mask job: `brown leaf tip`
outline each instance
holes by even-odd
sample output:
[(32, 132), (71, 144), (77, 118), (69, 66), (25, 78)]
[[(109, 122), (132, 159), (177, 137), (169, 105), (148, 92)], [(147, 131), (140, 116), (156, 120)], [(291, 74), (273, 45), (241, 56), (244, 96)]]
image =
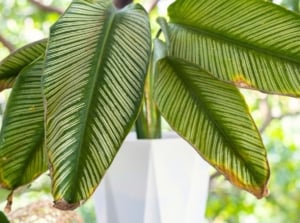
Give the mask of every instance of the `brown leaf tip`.
[(58, 209), (66, 211), (71, 210), (73, 210), (80, 206), (80, 202), (73, 203), (69, 203), (63, 199), (55, 201), (54, 202), (53, 208), (54, 207)]
[(7, 213), (11, 212), (11, 209), (13, 201), (13, 191), (8, 195), (7, 200), (7, 202), (5, 208), (4, 207), (4, 212)]
[(266, 182), (262, 185), (258, 185), (246, 183), (244, 182), (236, 176), (236, 174), (231, 170), (225, 169), (224, 167), (220, 166), (215, 168), (222, 174), (234, 185), (240, 188), (249, 192), (254, 195), (257, 199), (260, 199), (265, 197), (269, 195), (269, 192), (267, 184), (267, 179)]
[(264, 198), (265, 197), (269, 195), (269, 189), (266, 187), (264, 187), (262, 191), (260, 192), (262, 193), (256, 194), (255, 194), (258, 199)]

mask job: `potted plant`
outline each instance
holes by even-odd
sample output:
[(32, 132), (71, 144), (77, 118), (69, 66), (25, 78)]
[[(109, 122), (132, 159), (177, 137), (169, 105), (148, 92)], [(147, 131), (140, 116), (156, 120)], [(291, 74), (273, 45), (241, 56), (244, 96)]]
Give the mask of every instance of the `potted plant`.
[[(177, 0), (168, 7), (168, 20), (159, 17), (160, 30), (152, 42), (148, 14), (140, 4), (114, 5), (110, 0), (74, 0), (62, 16), (51, 28), (49, 38), (23, 47), (2, 61), (0, 67), (0, 89), (13, 88), (6, 109), (0, 136), (0, 186), (12, 191), (29, 183), (49, 168), (52, 182), (52, 191), (55, 207), (66, 210), (76, 208), (92, 195), (117, 153), (125, 138), (134, 124), (140, 138), (159, 138), (159, 112), (181, 137), (191, 144), (200, 155), (235, 185), (261, 198), (268, 194), (267, 185), (270, 173), (265, 149), (260, 135), (238, 87), (260, 90), (266, 93), (298, 97), (300, 90), (299, 70), (300, 44), (298, 40), (300, 33), (300, 16), (264, 0)], [(10, 205), (12, 197), (12, 192), (8, 199)]]

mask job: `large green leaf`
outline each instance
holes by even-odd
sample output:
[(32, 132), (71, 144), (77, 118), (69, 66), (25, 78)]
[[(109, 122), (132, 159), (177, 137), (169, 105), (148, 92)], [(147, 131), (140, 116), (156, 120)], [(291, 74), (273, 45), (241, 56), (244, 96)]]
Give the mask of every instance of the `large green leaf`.
[(47, 42), (47, 38), (39, 41), (27, 45), (19, 49), (10, 55), (0, 62), (0, 91), (1, 91), (7, 88), (11, 88), (13, 85), (17, 76), (20, 72), (22, 69), (35, 60), (43, 54), (44, 54)]
[(43, 100), (41, 86), (41, 80), (43, 68), (43, 59), (38, 59), (24, 69), (23, 69), (17, 78), (9, 98), (3, 119), (3, 123), (0, 134), (0, 183), (1, 187), (14, 190), (18, 187), (29, 183), (47, 169), (47, 162), (43, 148), (44, 140), (44, 117)]
[(300, 96), (300, 43), (299, 39), (300, 33), (300, 16), (292, 12), (271, 3), (261, 0), (179, 0), (170, 6), (168, 10), (170, 18), (169, 30), (170, 48), (170, 54), (176, 57), (182, 58), (198, 64), (202, 67), (221, 79), (234, 82), (238, 86), (257, 89), (267, 92), (296, 96)]
[(74, 1), (66, 12), (52, 28), (46, 57), (44, 87), (47, 106), (46, 141), (50, 163), (52, 182), (52, 190), (56, 205), (60, 209), (73, 209), (82, 201), (86, 200), (94, 191), (112, 161), (125, 137), (128, 133), (137, 116), (143, 94), (143, 90), (148, 61), (151, 50), (151, 40), (149, 23), (147, 14), (140, 5), (130, 5), (121, 10), (115, 9), (111, 2), (102, 0), (91, 3), (84, 1)]
[(197, 66), (178, 59), (168, 57), (158, 62), (158, 77), (155, 86), (155, 99), (162, 114), (173, 128), (189, 142), (190, 142), (203, 157), (217, 169), (221, 172), (234, 184), (239, 187), (249, 191), (259, 198), (264, 196), (268, 192), (266, 186), (269, 176), (269, 168), (266, 156), (266, 152), (259, 133), (248, 111), (247, 107), (243, 98), (235, 86), (219, 80)]

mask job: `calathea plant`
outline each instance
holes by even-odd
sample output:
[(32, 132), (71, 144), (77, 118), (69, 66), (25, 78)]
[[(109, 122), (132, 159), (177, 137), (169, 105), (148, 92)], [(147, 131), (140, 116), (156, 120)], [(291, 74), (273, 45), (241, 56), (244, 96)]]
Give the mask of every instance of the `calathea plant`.
[(26, 46), (16, 51), (1, 62), (0, 71), (0, 89), (12, 88), (4, 116), (0, 137), (0, 186), (12, 191), (31, 182), (49, 168), (55, 207), (62, 209), (73, 209), (90, 197), (100, 182), (134, 123), (140, 137), (159, 137), (159, 112), (176, 132), (192, 145), (199, 154), (225, 176), (235, 185), (250, 192), (260, 199), (267, 194), (267, 184), (270, 174), (264, 146), (260, 135), (243, 98), (237, 87), (243, 87), (269, 93), (298, 97), (300, 93), (300, 16), (271, 3), (261, 0), (178, 0), (168, 7), (168, 21), (162, 18), (157, 19), (162, 29), (152, 43), (148, 14), (140, 4), (130, 4), (118, 10), (110, 0), (74, 0), (62, 16), (51, 28), (49, 38)]

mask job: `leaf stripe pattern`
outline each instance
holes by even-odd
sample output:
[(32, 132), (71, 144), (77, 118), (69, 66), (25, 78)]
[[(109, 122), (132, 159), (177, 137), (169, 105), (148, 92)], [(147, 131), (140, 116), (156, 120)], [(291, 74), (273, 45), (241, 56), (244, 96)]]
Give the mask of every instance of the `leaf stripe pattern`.
[(47, 42), (47, 39), (44, 39), (27, 45), (19, 49), (11, 54), (3, 60), (0, 63), (0, 91), (12, 87), (18, 74), (19, 74), (22, 69), (42, 55), (44, 54)]
[(98, 1), (94, 3), (89, 3), (85, 1), (74, 1), (57, 23), (51, 29), (48, 51), (47, 50), (44, 78), (44, 89), (47, 105), (46, 143), (51, 166), (52, 183), (52, 189), (57, 209), (71, 209), (77, 206), (79, 202), (87, 199), (94, 191), (112, 161), (125, 137), (130, 130), (137, 116), (140, 106), (151, 47), (151, 38), (148, 18), (146, 13), (140, 5), (130, 5), (121, 10), (116, 10), (112, 5), (111, 1)]
[(44, 118), (43, 99), (41, 87), (41, 80), (43, 68), (43, 58), (42, 58), (35, 61), (22, 70), (18, 77), (10, 95), (4, 115), (3, 122), (0, 134), (0, 186), (7, 189), (15, 189), (21, 186), (29, 183), (37, 177), (47, 169), (47, 160), (43, 149), (44, 141)]
[(256, 89), (266, 92), (295, 96), (300, 96), (300, 42), (298, 41), (300, 34), (300, 16), (281, 7), (265, 1), (259, 0), (220, 0), (216, 1), (212, 0), (189, 0), (185, 1), (177, 1), (169, 7), (169, 14), (171, 22), (169, 26), (170, 37), (170, 54), (176, 57), (180, 57), (197, 64), (209, 71), (217, 77), (223, 80), (234, 82), (237, 86)]
[(269, 168), (266, 156), (266, 152), (259, 133), (248, 111), (245, 101), (235, 86), (219, 80), (197, 66), (178, 59), (168, 57), (158, 62), (158, 77), (156, 81), (155, 98), (160, 111), (174, 130), (182, 136), (211, 164), (222, 173), (234, 184), (239, 187), (249, 191), (259, 198), (265, 196), (267, 192), (266, 186), (269, 176)]

